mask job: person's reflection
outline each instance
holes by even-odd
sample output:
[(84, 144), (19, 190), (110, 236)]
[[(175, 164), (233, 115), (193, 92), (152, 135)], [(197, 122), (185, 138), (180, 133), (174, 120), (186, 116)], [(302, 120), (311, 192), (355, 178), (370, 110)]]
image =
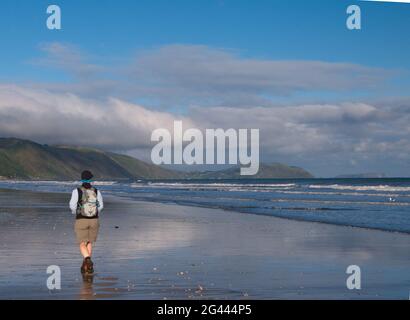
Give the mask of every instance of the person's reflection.
[(84, 274), (82, 276), (83, 280), (83, 284), (80, 293), (80, 299), (84, 300), (88, 300), (95, 299), (94, 289), (93, 287), (94, 279), (94, 275), (90, 275)]

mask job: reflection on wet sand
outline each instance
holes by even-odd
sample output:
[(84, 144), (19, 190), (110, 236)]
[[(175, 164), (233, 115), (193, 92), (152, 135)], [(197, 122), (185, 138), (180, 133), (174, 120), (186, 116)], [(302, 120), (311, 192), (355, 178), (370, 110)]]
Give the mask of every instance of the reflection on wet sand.
[[(79, 267), (82, 260), (77, 248), (73, 230), (73, 218), (67, 210), (67, 194), (46, 194), (0, 190), (0, 299), (204, 299), (305, 299), (348, 299), (385, 298), (408, 299), (410, 252), (410, 235), (313, 223), (301, 222), (218, 210), (163, 204), (147, 203), (107, 197), (107, 209), (101, 219), (101, 231), (93, 256), (97, 272), (94, 276), (81, 278)], [(367, 284), (360, 293), (348, 291), (346, 287), (346, 269), (348, 265), (360, 265)], [(59, 265), (62, 271), (62, 290), (50, 293), (46, 286), (46, 270), (48, 265)]]
[(93, 287), (94, 279), (94, 275), (90, 275), (84, 274), (82, 276), (83, 280), (83, 284), (79, 295), (79, 299), (82, 300), (94, 300), (95, 298), (94, 290)]
[(119, 286), (118, 282), (118, 278), (114, 277), (98, 277), (98, 275), (89, 275), (83, 274), (82, 276), (83, 282), (81, 287), (79, 296), (79, 300), (109, 299), (113, 298), (117, 295), (123, 292), (127, 291), (122, 288), (118, 288)]

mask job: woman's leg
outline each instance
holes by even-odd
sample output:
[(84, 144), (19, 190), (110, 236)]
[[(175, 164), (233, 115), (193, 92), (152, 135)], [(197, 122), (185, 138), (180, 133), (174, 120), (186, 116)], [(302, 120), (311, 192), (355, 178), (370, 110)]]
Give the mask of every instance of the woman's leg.
[(90, 257), (90, 254), (88, 250), (88, 244), (86, 242), (82, 242), (80, 245), (80, 251), (84, 258)]
[(86, 247), (89, 255), (89, 257), (92, 257), (92, 243), (90, 242), (89, 241)]

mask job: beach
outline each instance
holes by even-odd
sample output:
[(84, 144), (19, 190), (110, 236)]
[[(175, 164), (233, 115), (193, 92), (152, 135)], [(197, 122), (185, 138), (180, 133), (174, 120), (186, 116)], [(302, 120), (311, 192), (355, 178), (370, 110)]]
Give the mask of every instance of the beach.
[[(105, 209), (101, 216), (101, 227), (93, 258), (96, 271), (94, 277), (82, 278), (80, 268), (82, 260), (78, 250), (73, 231), (74, 217), (68, 209), (69, 193), (47, 193), (16, 190), (0, 190), (0, 299), (230, 299), (408, 299), (410, 290), (410, 235), (406, 234), (312, 222), (306, 222), (224, 210), (142, 201), (110, 196), (105, 198)], [(346, 270), (349, 265), (360, 265), (362, 276), (362, 290), (348, 290), (346, 286)], [(61, 268), (61, 290), (50, 291), (47, 287), (47, 268), (50, 264)]]

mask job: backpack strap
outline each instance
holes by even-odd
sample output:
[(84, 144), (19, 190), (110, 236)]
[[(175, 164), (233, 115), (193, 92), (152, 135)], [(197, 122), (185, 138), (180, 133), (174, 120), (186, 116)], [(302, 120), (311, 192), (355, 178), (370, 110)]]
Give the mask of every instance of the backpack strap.
[(83, 192), (81, 188), (77, 188), (78, 196), (78, 204), (81, 205), (82, 205), (82, 200)]
[(98, 195), (98, 189), (93, 187), (93, 189), (95, 193), (97, 200), (96, 205), (97, 203), (97, 218), (98, 216), (98, 210), (99, 206)]

